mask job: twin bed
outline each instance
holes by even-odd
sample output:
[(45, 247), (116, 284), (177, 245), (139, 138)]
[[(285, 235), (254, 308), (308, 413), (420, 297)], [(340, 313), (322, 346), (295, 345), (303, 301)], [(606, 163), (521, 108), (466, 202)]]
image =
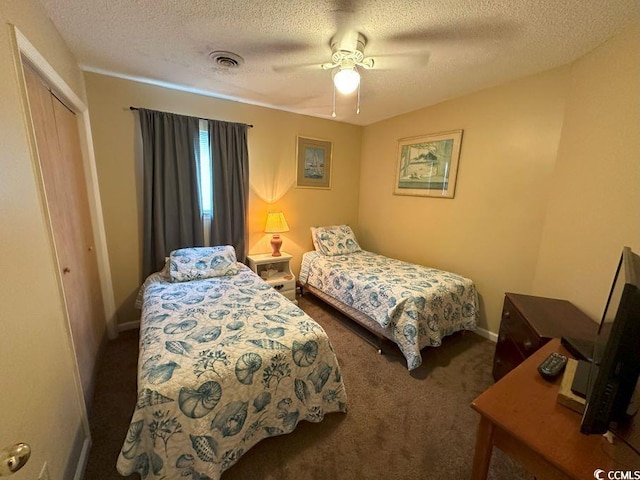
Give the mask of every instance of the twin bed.
[(413, 370), (422, 364), (420, 350), (427, 346), (440, 346), (444, 337), (462, 330), (475, 330), (479, 315), (478, 297), (474, 283), (468, 278), (452, 273), (405, 262), (362, 250), (350, 228), (346, 225), (327, 227), (315, 227), (311, 229), (315, 251), (304, 253), (299, 280), (303, 287), (372, 332), (380, 341), (378, 345), (381, 352), (383, 338), (396, 344), (405, 357), (408, 369)]
[(152, 275), (143, 285), (138, 368), (138, 399), (117, 464), (118, 471), (125, 476), (138, 472), (142, 478), (190, 479), (217, 479), (254, 445), (264, 438), (292, 432), (301, 420), (319, 422), (329, 412), (346, 412), (347, 399), (337, 359), (325, 331), (299, 308), (269, 286), (246, 266), (236, 262), (233, 247), (208, 248), (179, 250), (171, 253), (168, 270)]
[[(232, 246), (184, 249), (173, 251), (164, 270), (148, 277), (140, 291), (140, 348), (138, 364), (138, 401), (116, 466), (123, 476), (138, 472), (142, 478), (165, 478), (217, 479), (257, 442), (268, 437), (292, 432), (300, 421), (320, 422), (326, 413), (347, 411), (347, 399), (340, 368), (331, 344), (322, 327), (236, 259)], [(300, 278), (304, 287), (338, 308), (376, 334), (396, 343), (406, 358), (409, 371), (421, 365), (420, 350), (426, 346), (439, 346), (443, 337), (457, 331), (475, 329), (478, 317), (477, 293), (472, 281), (454, 274), (402, 262), (361, 250), (349, 226), (312, 228), (315, 251), (304, 254)]]

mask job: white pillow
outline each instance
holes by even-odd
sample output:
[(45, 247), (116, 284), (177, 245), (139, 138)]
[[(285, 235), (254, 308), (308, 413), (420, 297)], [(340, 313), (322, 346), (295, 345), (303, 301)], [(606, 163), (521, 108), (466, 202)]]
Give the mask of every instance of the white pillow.
[(340, 226), (311, 227), (312, 238), (315, 249), (321, 253), (330, 256), (340, 255), (362, 251), (351, 228), (347, 225), (338, 225)]
[(170, 264), (169, 271), (171, 282), (180, 282), (214, 277), (234, 275), (238, 273), (237, 261), (234, 248), (227, 245), (228, 246), (204, 247), (197, 247), (178, 249), (171, 252), (170, 257)]

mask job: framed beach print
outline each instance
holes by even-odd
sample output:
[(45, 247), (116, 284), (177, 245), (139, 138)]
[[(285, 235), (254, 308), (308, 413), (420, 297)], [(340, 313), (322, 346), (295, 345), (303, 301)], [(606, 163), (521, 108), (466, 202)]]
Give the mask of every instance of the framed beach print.
[(454, 197), (462, 134), (462, 130), (452, 131), (402, 139), (398, 141), (398, 154), (394, 194), (399, 195), (406, 195), (450, 198)]
[(332, 143), (329, 141), (297, 136), (297, 162), (296, 187), (330, 189), (331, 183)]

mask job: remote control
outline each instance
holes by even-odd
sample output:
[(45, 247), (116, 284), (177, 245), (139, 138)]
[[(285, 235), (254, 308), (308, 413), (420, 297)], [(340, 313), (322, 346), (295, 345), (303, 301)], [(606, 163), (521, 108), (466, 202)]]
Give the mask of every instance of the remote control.
[(563, 371), (566, 365), (567, 361), (567, 357), (556, 352), (549, 355), (538, 367), (538, 371), (542, 377), (546, 380), (552, 381)]

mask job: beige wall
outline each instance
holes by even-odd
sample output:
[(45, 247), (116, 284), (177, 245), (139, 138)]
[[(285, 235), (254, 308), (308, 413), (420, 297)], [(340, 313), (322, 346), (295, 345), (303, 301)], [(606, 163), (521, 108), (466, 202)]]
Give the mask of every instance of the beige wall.
[[(596, 320), (600, 317), (623, 244), (640, 251), (640, 105), (640, 35), (637, 21), (615, 37), (570, 65), (365, 127), (362, 148), (359, 229), (363, 245), (372, 250), (467, 275), (476, 281), (484, 308), (481, 326), (495, 333), (498, 329), (504, 292), (509, 291), (569, 299)], [(396, 163), (396, 145), (399, 138), (456, 129), (464, 129), (455, 200), (398, 196), (392, 194)]]
[[(481, 326), (495, 332), (499, 323), (501, 305), (505, 291), (530, 292), (537, 257), (549, 185), (555, 162), (563, 116), (568, 70), (563, 68), (530, 77), (365, 127), (362, 147), (359, 228), (363, 248), (405, 260), (456, 272), (475, 280), (481, 298), (483, 313)], [(463, 137), (454, 199), (402, 196), (393, 195), (398, 139), (463, 128)]]
[(622, 247), (626, 245), (640, 253), (640, 23), (636, 21), (623, 32), (573, 64), (557, 162), (552, 181), (533, 290), (537, 294), (569, 298), (596, 320), (601, 317)]
[(84, 408), (80, 403), (69, 342), (50, 235), (40, 193), (37, 169), (31, 153), (22, 94), (21, 78), (16, 68), (11, 24), (16, 26), (51, 64), (80, 98), (85, 98), (83, 79), (75, 60), (39, 3), (33, 0), (3, 0), (0, 4), (0, 171), (0, 268), (4, 274), (0, 277), (0, 330), (0, 382), (3, 390), (0, 396), (0, 449), (22, 440), (32, 445), (33, 452), (29, 463), (15, 476), (16, 480), (37, 477), (46, 460), (51, 478), (69, 478), (78, 460), (78, 452), (74, 447)]
[[(282, 235), (284, 250), (294, 255), (293, 268), (298, 271), (302, 252), (312, 249), (309, 226), (337, 223), (357, 224), (361, 127), (188, 93), (98, 74), (85, 73), (96, 158), (119, 324), (137, 320), (140, 312), (132, 306), (140, 284), (141, 254), (141, 163), (139, 157), (139, 133), (135, 112), (129, 111), (129, 105), (208, 118), (254, 124), (248, 135), (250, 162), (250, 190), (248, 221), (250, 253), (262, 253), (270, 250), (269, 237), (263, 233), (267, 211), (280, 208), (285, 214), (291, 231)], [(295, 156), (297, 135), (333, 141), (332, 188), (328, 190), (295, 188)]]

